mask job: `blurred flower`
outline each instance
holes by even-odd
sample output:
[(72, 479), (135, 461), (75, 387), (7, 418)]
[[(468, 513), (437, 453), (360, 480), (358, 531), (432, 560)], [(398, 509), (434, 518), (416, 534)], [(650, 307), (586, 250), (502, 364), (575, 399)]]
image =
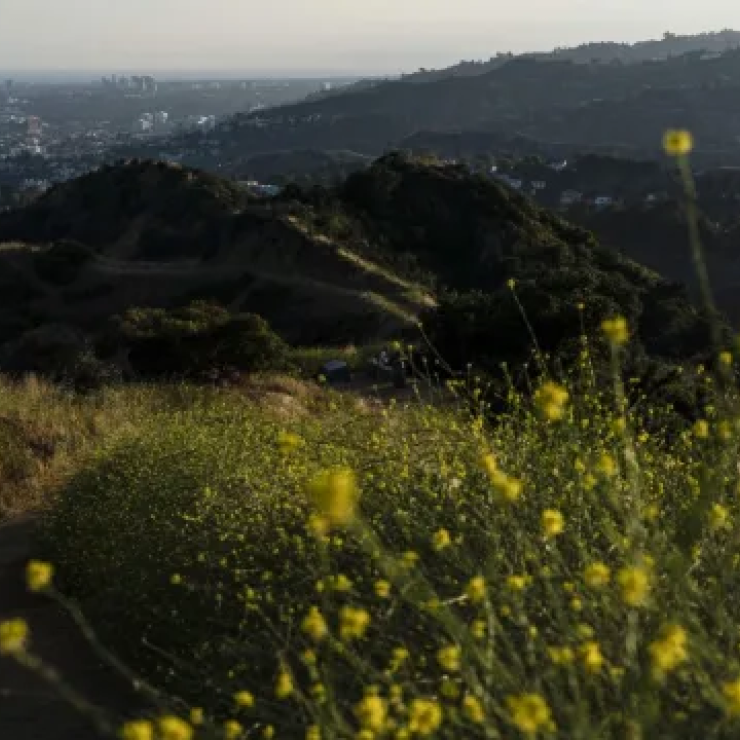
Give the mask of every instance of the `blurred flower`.
[(599, 643), (591, 641), (584, 644), (581, 648), (581, 655), (583, 663), (587, 671), (591, 673), (598, 673), (601, 669), (603, 667), (604, 659), (601, 653)]
[(460, 670), (460, 650), (458, 646), (454, 645), (450, 645), (439, 649), (437, 653), (437, 660), (441, 667), (450, 672), (456, 672)]
[(342, 640), (359, 639), (363, 637), (370, 623), (370, 615), (366, 610), (348, 606), (344, 606), (340, 611), (340, 636)]
[(445, 529), (440, 529), (433, 535), (432, 542), (433, 547), (436, 551), (440, 551), (448, 547), (451, 543), (451, 538), (449, 532)]
[(387, 718), (387, 707), (386, 703), (381, 697), (376, 694), (368, 694), (355, 706), (354, 713), (361, 727), (376, 732), (382, 732), (385, 726)]
[(715, 531), (717, 531), (728, 527), (730, 518), (729, 510), (722, 505), (717, 503), (712, 506), (709, 514), (710, 528)]
[(693, 136), (688, 130), (676, 129), (670, 129), (665, 132), (663, 139), (663, 148), (667, 155), (674, 157), (682, 157), (688, 155), (693, 149)]
[(275, 696), (279, 699), (284, 699), (288, 697), (293, 693), (294, 689), (292, 677), (284, 668), (278, 675), (275, 686)]
[(559, 511), (552, 509), (546, 509), (542, 515), (542, 528), (546, 538), (553, 538), (561, 534), (564, 529), (564, 517)]
[(244, 708), (251, 708), (255, 705), (255, 700), (254, 696), (251, 692), (244, 690), (238, 692), (234, 695), (234, 699), (237, 706)]
[(688, 637), (684, 628), (678, 625), (668, 625), (663, 629), (661, 637), (649, 645), (648, 650), (650, 657), (653, 676), (659, 679), (668, 674), (688, 658), (687, 647)]
[(553, 421), (561, 419), (564, 415), (566, 406), (569, 396), (568, 391), (563, 387), (553, 382), (549, 381), (543, 384), (534, 394), (534, 400), (537, 407), (544, 418)]
[(485, 713), (482, 705), (478, 698), (469, 694), (463, 698), (462, 707), (462, 712), (466, 719), (475, 724), (483, 724), (485, 721)]
[(237, 740), (243, 733), (243, 727), (239, 722), (231, 718), (224, 723), (224, 734), (225, 740)]
[(16, 655), (25, 651), (29, 637), (29, 628), (27, 622), (22, 619), (14, 619), (6, 621), (0, 622), (0, 654), (7, 655)]
[(390, 594), (391, 590), (391, 584), (385, 580), (381, 579), (375, 582), (374, 587), (375, 594), (380, 598), (388, 598)]
[(618, 316), (613, 318), (607, 319), (602, 322), (601, 327), (603, 332), (611, 344), (615, 346), (621, 346), (626, 344), (629, 340), (629, 332), (627, 322), (623, 316)]
[(610, 577), (610, 569), (603, 563), (599, 562), (595, 562), (586, 567), (584, 574), (584, 580), (589, 587), (596, 589), (604, 587), (609, 583)]
[(422, 736), (426, 736), (435, 734), (442, 724), (443, 714), (441, 706), (436, 700), (419, 698), (413, 700), (409, 709), (409, 730), (413, 733)]
[(158, 737), (162, 740), (190, 740), (194, 734), (192, 728), (185, 720), (173, 715), (167, 715), (158, 719), (157, 723)]
[(331, 526), (342, 526), (351, 522), (355, 516), (359, 493), (354, 472), (348, 468), (342, 468), (324, 471), (316, 476), (308, 485), (308, 492), (311, 500), (320, 516)]
[(740, 677), (734, 681), (724, 683), (722, 686), (722, 691), (725, 701), (725, 707), (727, 714), (732, 717), (736, 717), (740, 716)]
[(548, 654), (552, 662), (556, 665), (569, 665), (573, 663), (575, 656), (573, 649), (567, 646), (561, 647), (552, 646), (547, 648)]
[(301, 627), (302, 631), (314, 641), (318, 642), (324, 639), (329, 631), (325, 620), (317, 606), (312, 606), (303, 620)]
[(539, 694), (529, 693), (516, 696), (509, 696), (506, 700), (512, 723), (525, 735), (535, 735), (541, 730), (548, 728), (551, 723), (551, 711), (545, 699)]
[(28, 589), (33, 592), (38, 592), (44, 590), (49, 587), (52, 581), (54, 570), (53, 566), (49, 563), (37, 560), (31, 560), (26, 567), (26, 581)]
[(119, 733), (121, 740), (154, 740), (154, 727), (150, 721), (142, 720), (135, 720), (124, 723)]
[(618, 582), (621, 588), (623, 601), (628, 605), (632, 607), (636, 607), (643, 606), (647, 599), (650, 588), (650, 578), (648, 573), (644, 568), (638, 567), (629, 567), (621, 570), (618, 574)]

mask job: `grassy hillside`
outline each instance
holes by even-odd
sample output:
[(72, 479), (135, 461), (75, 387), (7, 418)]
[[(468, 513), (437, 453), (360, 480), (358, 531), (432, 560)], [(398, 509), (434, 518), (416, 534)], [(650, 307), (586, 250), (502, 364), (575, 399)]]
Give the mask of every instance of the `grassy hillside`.
[[(681, 436), (666, 435), (661, 423), (671, 411), (648, 400), (654, 420), (650, 430), (623, 416), (610, 391), (593, 387), (587, 360), (567, 388), (544, 385), (534, 405), (518, 397), (514, 411), (490, 426), (480, 415), (489, 399), (483, 386), (454, 386), (461, 405), (446, 411), (423, 405), (379, 407), (293, 389), (295, 405), (284, 413), (255, 408), (253, 401), (234, 391), (199, 393), (186, 390), (107, 442), (63, 481), (45, 523), (46, 555), (55, 562), (57, 586), (78, 599), (103, 640), (163, 691), (152, 719), (179, 715), (198, 739), (222, 737), (227, 719), (233, 738), (265, 733), (300, 739), (307, 733), (349, 737), (364, 729), (384, 737), (404, 728), (412, 735), (446, 738), (521, 737), (735, 737), (737, 718), (737, 581), (734, 563), (738, 443), (730, 405)], [(112, 406), (98, 398), (92, 403), (104, 416)], [(476, 400), (472, 414), (461, 401)]]

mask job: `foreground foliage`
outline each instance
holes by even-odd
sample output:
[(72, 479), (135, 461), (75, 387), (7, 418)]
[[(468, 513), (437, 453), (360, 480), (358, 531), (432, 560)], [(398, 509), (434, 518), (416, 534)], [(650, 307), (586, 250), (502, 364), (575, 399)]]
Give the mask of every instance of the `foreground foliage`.
[[(184, 734), (161, 737), (273, 737), (735, 737), (740, 706), (738, 562), (738, 426), (731, 402), (709, 409), (692, 430), (664, 434), (661, 420), (669, 410), (652, 406), (650, 430), (622, 414), (620, 382), (613, 392), (593, 388), (586, 361), (581, 376), (566, 389), (550, 381), (539, 388), (532, 403), (510, 397), (512, 412), (491, 426), (485, 420), (486, 389), (453, 385), (448, 392), (461, 398), (452, 410), (426, 404), (384, 407), (327, 396), (310, 412), (276, 419), (233, 393), (216, 394), (178, 411), (165, 411), (106, 449), (70, 482), (47, 521), (47, 540), (63, 586), (78, 597), (101, 634), (150, 680), (185, 702), (173, 705)], [(624, 324), (608, 324), (615, 354), (627, 335)], [(699, 383), (715, 382), (700, 369)], [(721, 358), (728, 374), (732, 357)]]

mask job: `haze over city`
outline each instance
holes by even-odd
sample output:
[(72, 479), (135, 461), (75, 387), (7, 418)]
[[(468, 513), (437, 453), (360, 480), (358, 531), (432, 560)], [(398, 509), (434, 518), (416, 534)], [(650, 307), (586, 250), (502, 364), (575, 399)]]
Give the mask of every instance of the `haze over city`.
[(484, 59), (500, 51), (542, 50), (594, 40), (627, 41), (660, 37), (666, 29), (679, 34), (733, 26), (733, 0), (705, 0), (698, 11), (696, 3), (684, 0), (667, 5), (636, 0), (526, 0), (507, 6), (487, 0), (374, 0), (362, 3), (345, 0), (282, 0), (276, 4), (245, 0), (130, 0), (120, 3), (79, 0), (0, 0), (0, 72), (100, 73), (113, 69), (160, 72), (283, 75), (393, 74), (422, 67), (443, 67), (461, 59)]

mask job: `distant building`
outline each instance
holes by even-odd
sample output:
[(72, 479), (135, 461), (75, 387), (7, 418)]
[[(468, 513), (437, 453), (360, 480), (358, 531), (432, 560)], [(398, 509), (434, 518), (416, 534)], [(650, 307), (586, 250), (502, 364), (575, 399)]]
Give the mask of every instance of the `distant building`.
[(540, 191), (546, 189), (547, 185), (547, 181), (538, 180), (536, 180), (532, 182), (532, 189), (536, 191)]
[(561, 193), (560, 201), (561, 205), (566, 206), (572, 205), (577, 203), (581, 203), (583, 199), (583, 195), (581, 192), (574, 190), (566, 190)]
[(603, 208), (608, 207), (614, 205), (614, 198), (610, 196), (597, 196), (594, 200), (595, 207), (599, 208)]
[(40, 118), (36, 116), (29, 116), (27, 119), (27, 133), (29, 137), (40, 137), (42, 133), (42, 123)]

